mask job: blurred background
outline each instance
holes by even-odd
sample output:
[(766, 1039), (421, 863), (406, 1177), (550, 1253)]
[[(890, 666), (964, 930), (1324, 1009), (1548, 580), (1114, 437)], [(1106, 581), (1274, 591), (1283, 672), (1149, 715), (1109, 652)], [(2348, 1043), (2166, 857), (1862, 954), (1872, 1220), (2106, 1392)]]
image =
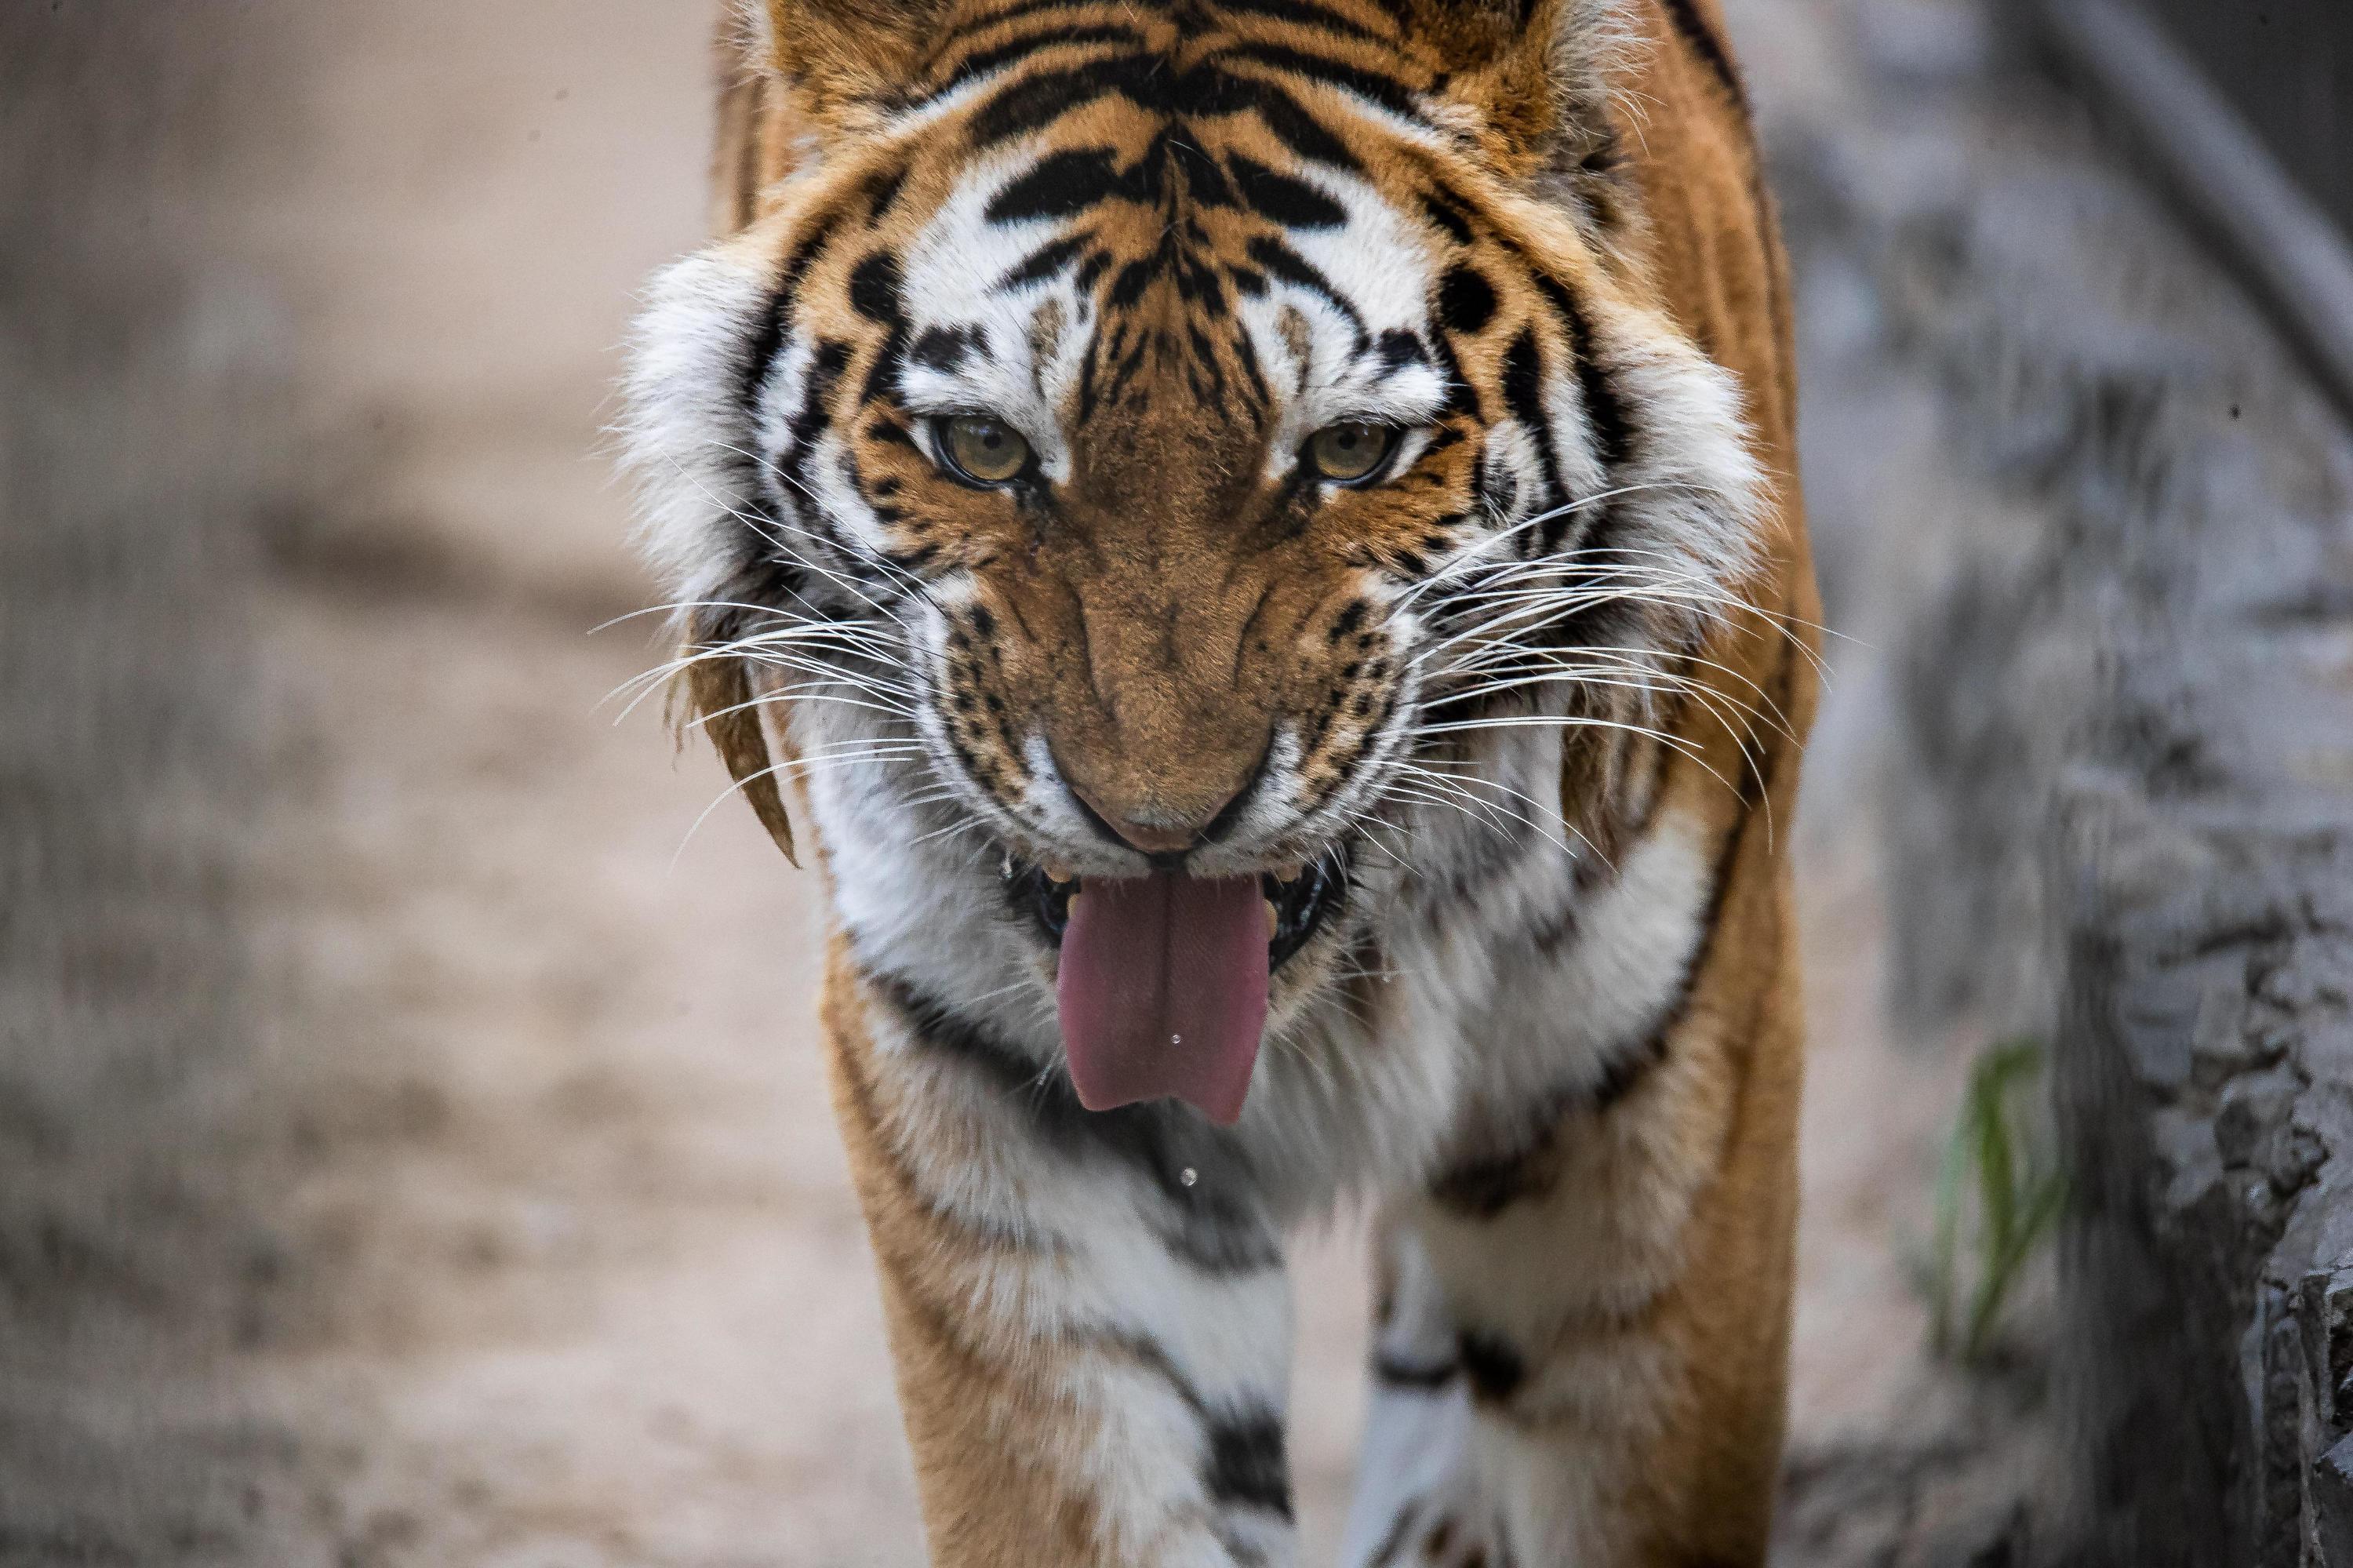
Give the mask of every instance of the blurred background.
[[(659, 655), (642, 621), (592, 630), (650, 601), (601, 429), (636, 287), (702, 235), (712, 16), (679, 0), (18, 1), (0, 10), (0, 1564), (913, 1566), (921, 1547), (871, 1279), (812, 1039), (818, 894), (732, 808), (716, 762), (607, 699)], [(1813, 1034), (1784, 1562), (1791, 1564), (2353, 1563), (2353, 456), (2331, 323), (2353, 191), (2353, 20), (2331, 0), (1981, 5), (1976, 0), (1726, 0), (1799, 268), (1807, 481), (1831, 628), (1831, 677), (1796, 824)], [(1362, 1238), (1345, 1219), (1303, 1244), (1293, 1458), (1310, 1563), (1330, 1557), (1361, 1403)]]

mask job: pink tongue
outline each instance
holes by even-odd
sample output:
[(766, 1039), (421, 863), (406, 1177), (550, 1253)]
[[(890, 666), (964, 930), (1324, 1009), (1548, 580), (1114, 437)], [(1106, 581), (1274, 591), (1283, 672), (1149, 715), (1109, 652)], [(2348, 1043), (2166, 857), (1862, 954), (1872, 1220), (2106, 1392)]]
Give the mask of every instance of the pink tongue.
[(1060, 1024), (1071, 1076), (1082, 1105), (1098, 1112), (1139, 1100), (1174, 1096), (1190, 1102), (1222, 1126), (1237, 1121), (1248, 1089), (1268, 1006), (1269, 935), (1263, 897), (1255, 877), (1203, 880), (1157, 874), (1142, 879), (1088, 881), (1072, 905), (1061, 945), (1058, 992)]

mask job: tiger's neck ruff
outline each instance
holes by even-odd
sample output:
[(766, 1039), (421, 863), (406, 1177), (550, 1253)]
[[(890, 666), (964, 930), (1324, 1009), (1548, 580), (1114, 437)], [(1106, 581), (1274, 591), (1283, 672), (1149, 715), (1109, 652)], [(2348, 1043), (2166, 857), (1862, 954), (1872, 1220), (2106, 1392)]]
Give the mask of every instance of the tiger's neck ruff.
[[(1796, 1040), (1783, 868), (1759, 820), (1788, 811), (1811, 691), (1800, 656), (1812, 599), (1792, 482), (1783, 281), (1737, 90), (1704, 0), (772, 0), (732, 45), (718, 175), (723, 240), (658, 281), (629, 385), (650, 552), (676, 590), (689, 700), (765, 821), (790, 848), (786, 797), (815, 832), (839, 933), (828, 1005), (847, 1135), (883, 1266), (936, 1552), (955, 1563), (1261, 1561), (1282, 1550), (1280, 1228), (1358, 1188), (1392, 1205), (1390, 1328), (1429, 1337), (1426, 1398), (1469, 1413), (1430, 1481), (1368, 1472), (1366, 1518), (1426, 1512), (1536, 1562), (1561, 1542), (1610, 1563), (1649, 1540), (1750, 1541), (1777, 1436)], [(1730, 1245), (1761, 1291), (1727, 1525), (1696, 1519), (1681, 1405), (1708, 1364), (1683, 1330), (1640, 1349), (1661, 1371), (1597, 1429), (1657, 1471), (1632, 1502), (1488, 1458), (1473, 1436), (1526, 1385), (1588, 1298), (1651, 1313)], [(1013, 1480), (958, 1413), (969, 1399), (1026, 1433), (1009, 1369), (1054, 1347), (1069, 1377)], [(1140, 1375), (1190, 1415), (1163, 1423), (1112, 1385)], [(1521, 1369), (1500, 1402), (1477, 1373), (1489, 1338)], [(1711, 1204), (1747, 1214), (1751, 1235), (1706, 1241)], [(1559, 1174), (1630, 1139), (1577, 1192)]]

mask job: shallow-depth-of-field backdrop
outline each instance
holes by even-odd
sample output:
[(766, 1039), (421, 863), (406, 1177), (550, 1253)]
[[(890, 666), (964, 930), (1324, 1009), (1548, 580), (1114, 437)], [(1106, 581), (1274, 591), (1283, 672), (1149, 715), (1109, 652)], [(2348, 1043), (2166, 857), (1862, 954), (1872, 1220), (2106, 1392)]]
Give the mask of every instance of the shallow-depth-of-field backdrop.
[[(0, 1564), (914, 1565), (921, 1545), (869, 1265), (812, 1041), (820, 895), (758, 832), (712, 758), (610, 694), (659, 657), (641, 572), (602, 427), (636, 287), (702, 236), (712, 17), (692, 0), (176, 0), (165, 6), (20, 0), (0, 12)], [(1982, 1171), (1938, 1192), (1981, 1054), (2015, 1022), (1998, 1006), (1906, 1006), (1888, 913), (1890, 845), (1902, 843), (1910, 621), (1958, 546), (2033, 525), (1997, 480), (1947, 454), (1939, 399), (1874, 237), (2020, 167), (2080, 193), (2122, 190), (2069, 111), (2007, 92), (1987, 16), (1966, 0), (1729, 0), (1799, 262), (1810, 487), (1831, 620), (1831, 683), (1795, 823), (1812, 1017), (1787, 1552), (1791, 1563), (1860, 1563), (1915, 1525), (1925, 1475), (2034, 1468), (2047, 1260), (2028, 1247), (1975, 1361), (1933, 1345), (1937, 1316), (1973, 1310), (1976, 1232), (1938, 1246)], [(1327, 1560), (1345, 1494), (1364, 1336), (1360, 1235), (1346, 1214), (1303, 1242), (1293, 1456), (1311, 1561)], [(1953, 1509), (2010, 1504), (2015, 1480), (1980, 1478)]]

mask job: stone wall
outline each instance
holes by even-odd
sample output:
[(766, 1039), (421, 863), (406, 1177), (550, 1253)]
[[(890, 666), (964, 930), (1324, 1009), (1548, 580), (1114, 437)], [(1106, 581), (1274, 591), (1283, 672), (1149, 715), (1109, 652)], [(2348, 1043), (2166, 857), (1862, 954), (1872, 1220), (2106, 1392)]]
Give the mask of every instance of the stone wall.
[[(1832, 451), (1816, 429), (1807, 457), (1817, 495), (1869, 493), (1855, 510), (1916, 565), (1872, 574), (1894, 673), (1883, 713), (1894, 731), (1884, 810), (1901, 1003), (1922, 1022), (1970, 1017), (1982, 1038), (2027, 1032), (2052, 1043), (2054, 1109), (2075, 1182), (2050, 1370), (2062, 1462), (1992, 1539), (1914, 1533), (1883, 1561), (2219, 1565), (2353, 1563), (2353, 441), (2255, 314), (2145, 190), (2096, 126), (2001, 47), (1973, 6), (1912, 3), (1850, 7), (1862, 72), (1856, 97), (1767, 120), (1821, 372), (1841, 376), (1838, 319), (1936, 411), (1947, 493), (1925, 527), (1883, 453)], [(1859, 524), (1817, 505), (1826, 537)]]
[[(2353, 1236), (2353, 493), (2346, 440), (2280, 372), (2253, 324), (2203, 297), (2197, 268), (2123, 212), (2071, 237), (2082, 207), (2049, 228), (1982, 217), (1910, 252), (1923, 347), (1945, 371), (1955, 430), (1987, 471), (2031, 495), (2049, 526), (2024, 555), (1965, 561), (1907, 649), (1907, 834), (1896, 875), (1916, 997), (2050, 1010), (2060, 1132), (2073, 1166), (2076, 1199), (2063, 1273), (2067, 1329), (2055, 1365), (2084, 1485), (2077, 1518), (2095, 1560), (2146, 1565), (2307, 1563), (2331, 1508), (2316, 1465), (2344, 1433), (2333, 1393), (2353, 1355), (2346, 1316)], [(1968, 986), (1971, 969), (2027, 982), (1997, 1000)], [(2105, 274), (2052, 270), (2069, 253), (2112, 259)]]

